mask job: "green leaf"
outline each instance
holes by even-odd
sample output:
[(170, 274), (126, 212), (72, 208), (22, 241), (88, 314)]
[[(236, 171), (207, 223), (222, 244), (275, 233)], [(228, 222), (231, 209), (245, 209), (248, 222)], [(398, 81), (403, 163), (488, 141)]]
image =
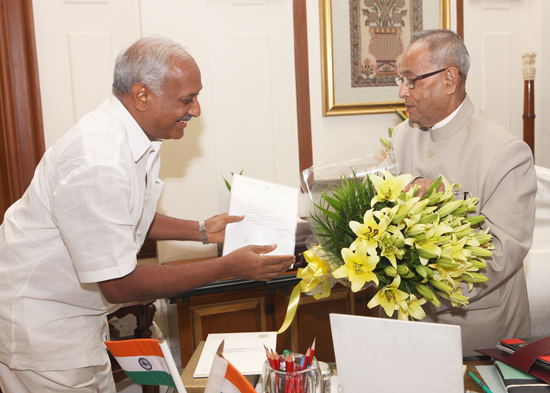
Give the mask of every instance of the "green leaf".
[(425, 199), (429, 197), (434, 193), (435, 193), (440, 184), (442, 180), (442, 178), (440, 175), (431, 185), (427, 192), (421, 199), (421, 200)]

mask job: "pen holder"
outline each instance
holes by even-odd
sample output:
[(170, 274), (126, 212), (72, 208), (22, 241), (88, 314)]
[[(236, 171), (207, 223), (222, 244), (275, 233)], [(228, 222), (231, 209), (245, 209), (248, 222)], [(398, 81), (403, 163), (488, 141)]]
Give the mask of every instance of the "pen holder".
[[(276, 370), (271, 367), (267, 360), (264, 364), (262, 373), (263, 389), (263, 393), (324, 393), (325, 391), (323, 378), (317, 360), (313, 358), (311, 365), (303, 370), (291, 372)], [(299, 354), (293, 354), (296, 364), (300, 364), (303, 355)]]

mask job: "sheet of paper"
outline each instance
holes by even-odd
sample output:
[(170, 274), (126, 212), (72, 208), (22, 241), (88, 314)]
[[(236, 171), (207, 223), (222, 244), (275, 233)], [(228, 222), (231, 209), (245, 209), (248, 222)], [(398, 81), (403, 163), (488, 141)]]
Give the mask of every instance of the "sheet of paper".
[(246, 245), (268, 245), (276, 243), (278, 247), (270, 254), (277, 255), (292, 255), (295, 251), (295, 238), (298, 214), (298, 188), (281, 185), (251, 178), (240, 175), (233, 175), (229, 215), (246, 215), (242, 222), (227, 224), (224, 243), (223, 256)]
[(260, 374), (264, 363), (266, 359), (266, 355), (264, 347), (275, 350), (277, 336), (276, 332), (251, 332), (245, 333), (209, 334), (206, 341), (194, 375), (195, 378), (208, 377), (211, 369), (214, 357), (221, 342), (224, 341), (224, 345), (223, 356), (238, 370), (244, 375), (251, 375)]

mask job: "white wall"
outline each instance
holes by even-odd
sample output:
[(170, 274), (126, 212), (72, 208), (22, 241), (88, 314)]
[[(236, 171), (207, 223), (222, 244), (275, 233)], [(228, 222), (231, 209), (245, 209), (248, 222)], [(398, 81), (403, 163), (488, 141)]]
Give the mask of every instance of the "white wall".
[(550, 157), (546, 152), (549, 146), (548, 115), (544, 108), (548, 107), (548, 98), (544, 94), (544, 86), (548, 86), (548, 72), (550, 64), (550, 47), (546, 39), (549, 30), (547, 14), (550, 10), (550, 2), (542, 0), (464, 0), (465, 39), (471, 58), (471, 68), (467, 83), (467, 91), (474, 103), (490, 117), (498, 122), (519, 138), (523, 138), (523, 106), (524, 88), (522, 55), (526, 52), (535, 52), (537, 56), (535, 65), (537, 69), (535, 83), (535, 161), (537, 165), (548, 167), (550, 163)]

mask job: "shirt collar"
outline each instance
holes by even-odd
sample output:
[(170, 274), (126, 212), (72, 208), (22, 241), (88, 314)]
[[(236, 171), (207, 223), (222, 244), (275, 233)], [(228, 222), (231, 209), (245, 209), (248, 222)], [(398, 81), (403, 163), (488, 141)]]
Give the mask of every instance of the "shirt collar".
[(435, 130), (442, 127), (450, 122), (456, 115), (460, 109), (463, 105), (464, 103), (464, 99), (463, 101), (457, 109), (443, 120), (437, 123), (430, 129)]
[(435, 142), (445, 139), (453, 135), (457, 132), (461, 130), (468, 121), (474, 111), (474, 106), (467, 94), (466, 97), (460, 107), (454, 113), (449, 116), (450, 117), (449, 121), (445, 124), (439, 126), (439, 128), (434, 130), (433, 128), (429, 129), (431, 139)]
[[(129, 143), (135, 162), (139, 161), (143, 156), (153, 145), (145, 133), (117, 97), (112, 96), (109, 101), (109, 105), (112, 111), (116, 114), (126, 127)], [(157, 146), (154, 147), (158, 150)]]

